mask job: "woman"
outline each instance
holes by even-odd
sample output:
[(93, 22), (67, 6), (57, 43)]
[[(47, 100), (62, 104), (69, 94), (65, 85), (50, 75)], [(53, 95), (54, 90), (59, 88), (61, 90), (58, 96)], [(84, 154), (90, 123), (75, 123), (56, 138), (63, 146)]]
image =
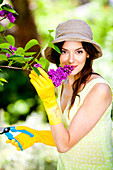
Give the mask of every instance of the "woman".
[[(113, 169), (113, 150), (111, 132), (112, 128), (111, 125), (112, 123), (110, 115), (111, 113), (111, 108), (112, 98), (110, 88), (107, 82), (98, 74), (94, 72), (92, 68), (92, 64), (93, 60), (97, 58), (102, 56), (102, 52), (100, 47), (97, 43), (93, 41), (93, 35), (90, 26), (85, 22), (81, 20), (72, 19), (58, 25), (56, 31), (56, 35), (55, 40), (52, 42), (59, 47), (61, 51), (61, 54), (59, 54), (51, 48), (47, 47), (45, 51), (45, 56), (49, 61), (58, 65), (61, 64), (61, 66), (68, 65), (73, 66), (73, 70), (66, 81), (59, 88), (58, 103), (55, 94), (55, 88), (51, 80), (45, 71), (38, 67), (40, 73), (39, 77), (34, 71), (31, 71), (30, 78), (31, 82), (35, 88), (39, 96), (42, 100), (48, 116), (51, 129), (51, 131), (37, 131), (30, 128), (21, 126), (17, 126), (16, 129), (24, 129), (29, 131), (34, 134), (34, 138), (30, 139), (28, 135), (22, 134), (18, 135), (16, 138), (22, 145), (24, 149), (28, 148), (36, 142), (41, 142), (52, 146), (56, 146), (59, 153), (58, 165), (58, 169), (61, 170), (90, 169), (95, 170), (100, 169), (104, 170), (109, 170)], [(17, 148), (19, 150), (18, 144), (14, 141), (7, 141), (13, 143)], [(27, 138), (28, 143), (24, 142)]]

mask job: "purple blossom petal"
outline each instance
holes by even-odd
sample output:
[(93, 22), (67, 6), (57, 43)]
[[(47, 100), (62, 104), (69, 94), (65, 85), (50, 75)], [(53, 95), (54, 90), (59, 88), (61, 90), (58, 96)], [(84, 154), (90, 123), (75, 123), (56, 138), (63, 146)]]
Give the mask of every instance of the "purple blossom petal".
[(10, 54), (6, 53), (6, 54), (9, 59), (10, 55)]
[[(50, 69), (48, 72), (49, 77), (52, 81), (55, 86), (56, 87), (60, 86), (62, 82), (62, 81), (67, 79), (67, 75), (68, 77), (69, 75), (73, 69), (73, 66), (67, 65), (63, 66), (65, 67), (58, 67), (56, 70), (56, 72), (54, 69)], [(38, 68), (39, 67), (43, 68), (42, 67), (39, 63), (36, 64), (34, 64), (34, 67)]]
[(1, 17), (5, 16), (5, 11), (3, 10), (0, 11), (0, 15)]
[(52, 81), (56, 88), (57, 87), (60, 85), (61, 85), (62, 81), (62, 80), (66, 80), (67, 79), (67, 75), (68, 77), (69, 75), (73, 69), (73, 66), (67, 65), (63, 66), (65, 67), (58, 67), (58, 69), (56, 69), (56, 71), (52, 69), (49, 70), (48, 74), (50, 79), (52, 79)]
[(12, 52), (13, 50), (16, 51), (17, 49), (17, 48), (12, 46), (11, 44), (9, 47), (9, 48)]
[[(3, 10), (0, 11), (0, 16), (3, 17), (5, 17), (5, 15), (12, 24), (15, 20), (15, 17), (14, 17), (12, 12), (7, 11)], [(13, 9), (13, 7), (11, 5), (7, 4), (8, 5)]]
[(7, 17), (12, 24), (15, 20), (15, 18), (11, 12), (10, 11), (7, 15)]
[(38, 64), (34, 64), (34, 67), (38, 68), (38, 67), (42, 68), (41, 64), (37, 63)]

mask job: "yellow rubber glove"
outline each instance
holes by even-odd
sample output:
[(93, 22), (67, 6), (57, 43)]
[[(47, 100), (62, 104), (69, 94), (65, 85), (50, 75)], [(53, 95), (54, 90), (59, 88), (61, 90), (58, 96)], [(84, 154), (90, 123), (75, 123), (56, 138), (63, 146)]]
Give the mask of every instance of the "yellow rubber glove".
[[(52, 146), (56, 146), (51, 132), (50, 130), (41, 131), (35, 130), (26, 126), (16, 126), (16, 128), (15, 126), (16, 130), (25, 130), (33, 134), (34, 136), (35, 137), (30, 137), (30, 136), (24, 133), (20, 133), (19, 135), (15, 136), (15, 139), (19, 141), (18, 142), (22, 145), (23, 150), (24, 150), (32, 146), (33, 145), (35, 144), (33, 143), (42, 143), (46, 145)], [(10, 143), (16, 147), (18, 151), (21, 151), (20, 147), (19, 147), (17, 142), (15, 142), (14, 138), (13, 140), (9, 140), (9, 138), (6, 142), (6, 143)]]
[(46, 111), (48, 116), (50, 125), (56, 125), (61, 123), (62, 121), (62, 114), (57, 102), (57, 100), (55, 96), (55, 85), (54, 87), (53, 83), (51, 79), (49, 79), (49, 75), (41, 68), (39, 67), (38, 69), (40, 73), (39, 77), (35, 71), (31, 71), (31, 74), (29, 76), (31, 79), (30, 80), (32, 84), (35, 88), (39, 96), (42, 100)]

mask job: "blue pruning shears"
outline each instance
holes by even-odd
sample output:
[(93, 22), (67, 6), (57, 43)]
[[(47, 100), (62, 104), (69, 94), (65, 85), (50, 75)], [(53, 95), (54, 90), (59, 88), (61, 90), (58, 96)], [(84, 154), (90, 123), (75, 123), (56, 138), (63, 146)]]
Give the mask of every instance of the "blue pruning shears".
[(0, 134), (4, 134), (5, 132), (5, 134), (8, 138), (8, 139), (12, 140), (13, 139), (17, 142), (22, 152), (23, 150), (22, 146), (18, 141), (18, 139), (17, 141), (9, 131), (16, 132), (21, 132), (26, 134), (30, 136), (31, 137), (35, 136), (31, 133), (25, 130), (17, 130), (16, 131), (15, 126), (10, 126), (12, 127), (7, 127), (3, 128), (5, 127), (0, 127)]

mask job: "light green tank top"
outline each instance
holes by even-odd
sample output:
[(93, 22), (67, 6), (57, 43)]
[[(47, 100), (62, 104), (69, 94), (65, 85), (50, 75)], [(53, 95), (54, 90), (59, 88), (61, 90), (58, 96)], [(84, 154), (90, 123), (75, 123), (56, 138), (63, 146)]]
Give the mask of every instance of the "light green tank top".
[[(98, 122), (92, 130), (80, 141), (71, 149), (68, 152), (64, 153), (59, 153), (58, 164), (57, 170), (112, 170), (113, 168), (113, 153), (112, 134), (112, 130), (111, 111), (111, 104)], [(69, 118), (68, 115), (68, 111), (69, 104), (68, 102), (67, 106), (64, 111), (63, 116), (63, 121), (64, 125), (67, 129), (72, 119), (81, 105), (83, 104), (84, 99), (88, 93), (96, 83), (102, 83), (109, 84), (102, 78), (96, 78), (87, 83), (84, 89), (80, 92), (79, 91), (80, 99), (79, 101), (79, 97), (76, 97), (74, 104), (69, 113)], [(61, 86), (60, 85), (59, 89), (58, 102), (60, 107)]]

